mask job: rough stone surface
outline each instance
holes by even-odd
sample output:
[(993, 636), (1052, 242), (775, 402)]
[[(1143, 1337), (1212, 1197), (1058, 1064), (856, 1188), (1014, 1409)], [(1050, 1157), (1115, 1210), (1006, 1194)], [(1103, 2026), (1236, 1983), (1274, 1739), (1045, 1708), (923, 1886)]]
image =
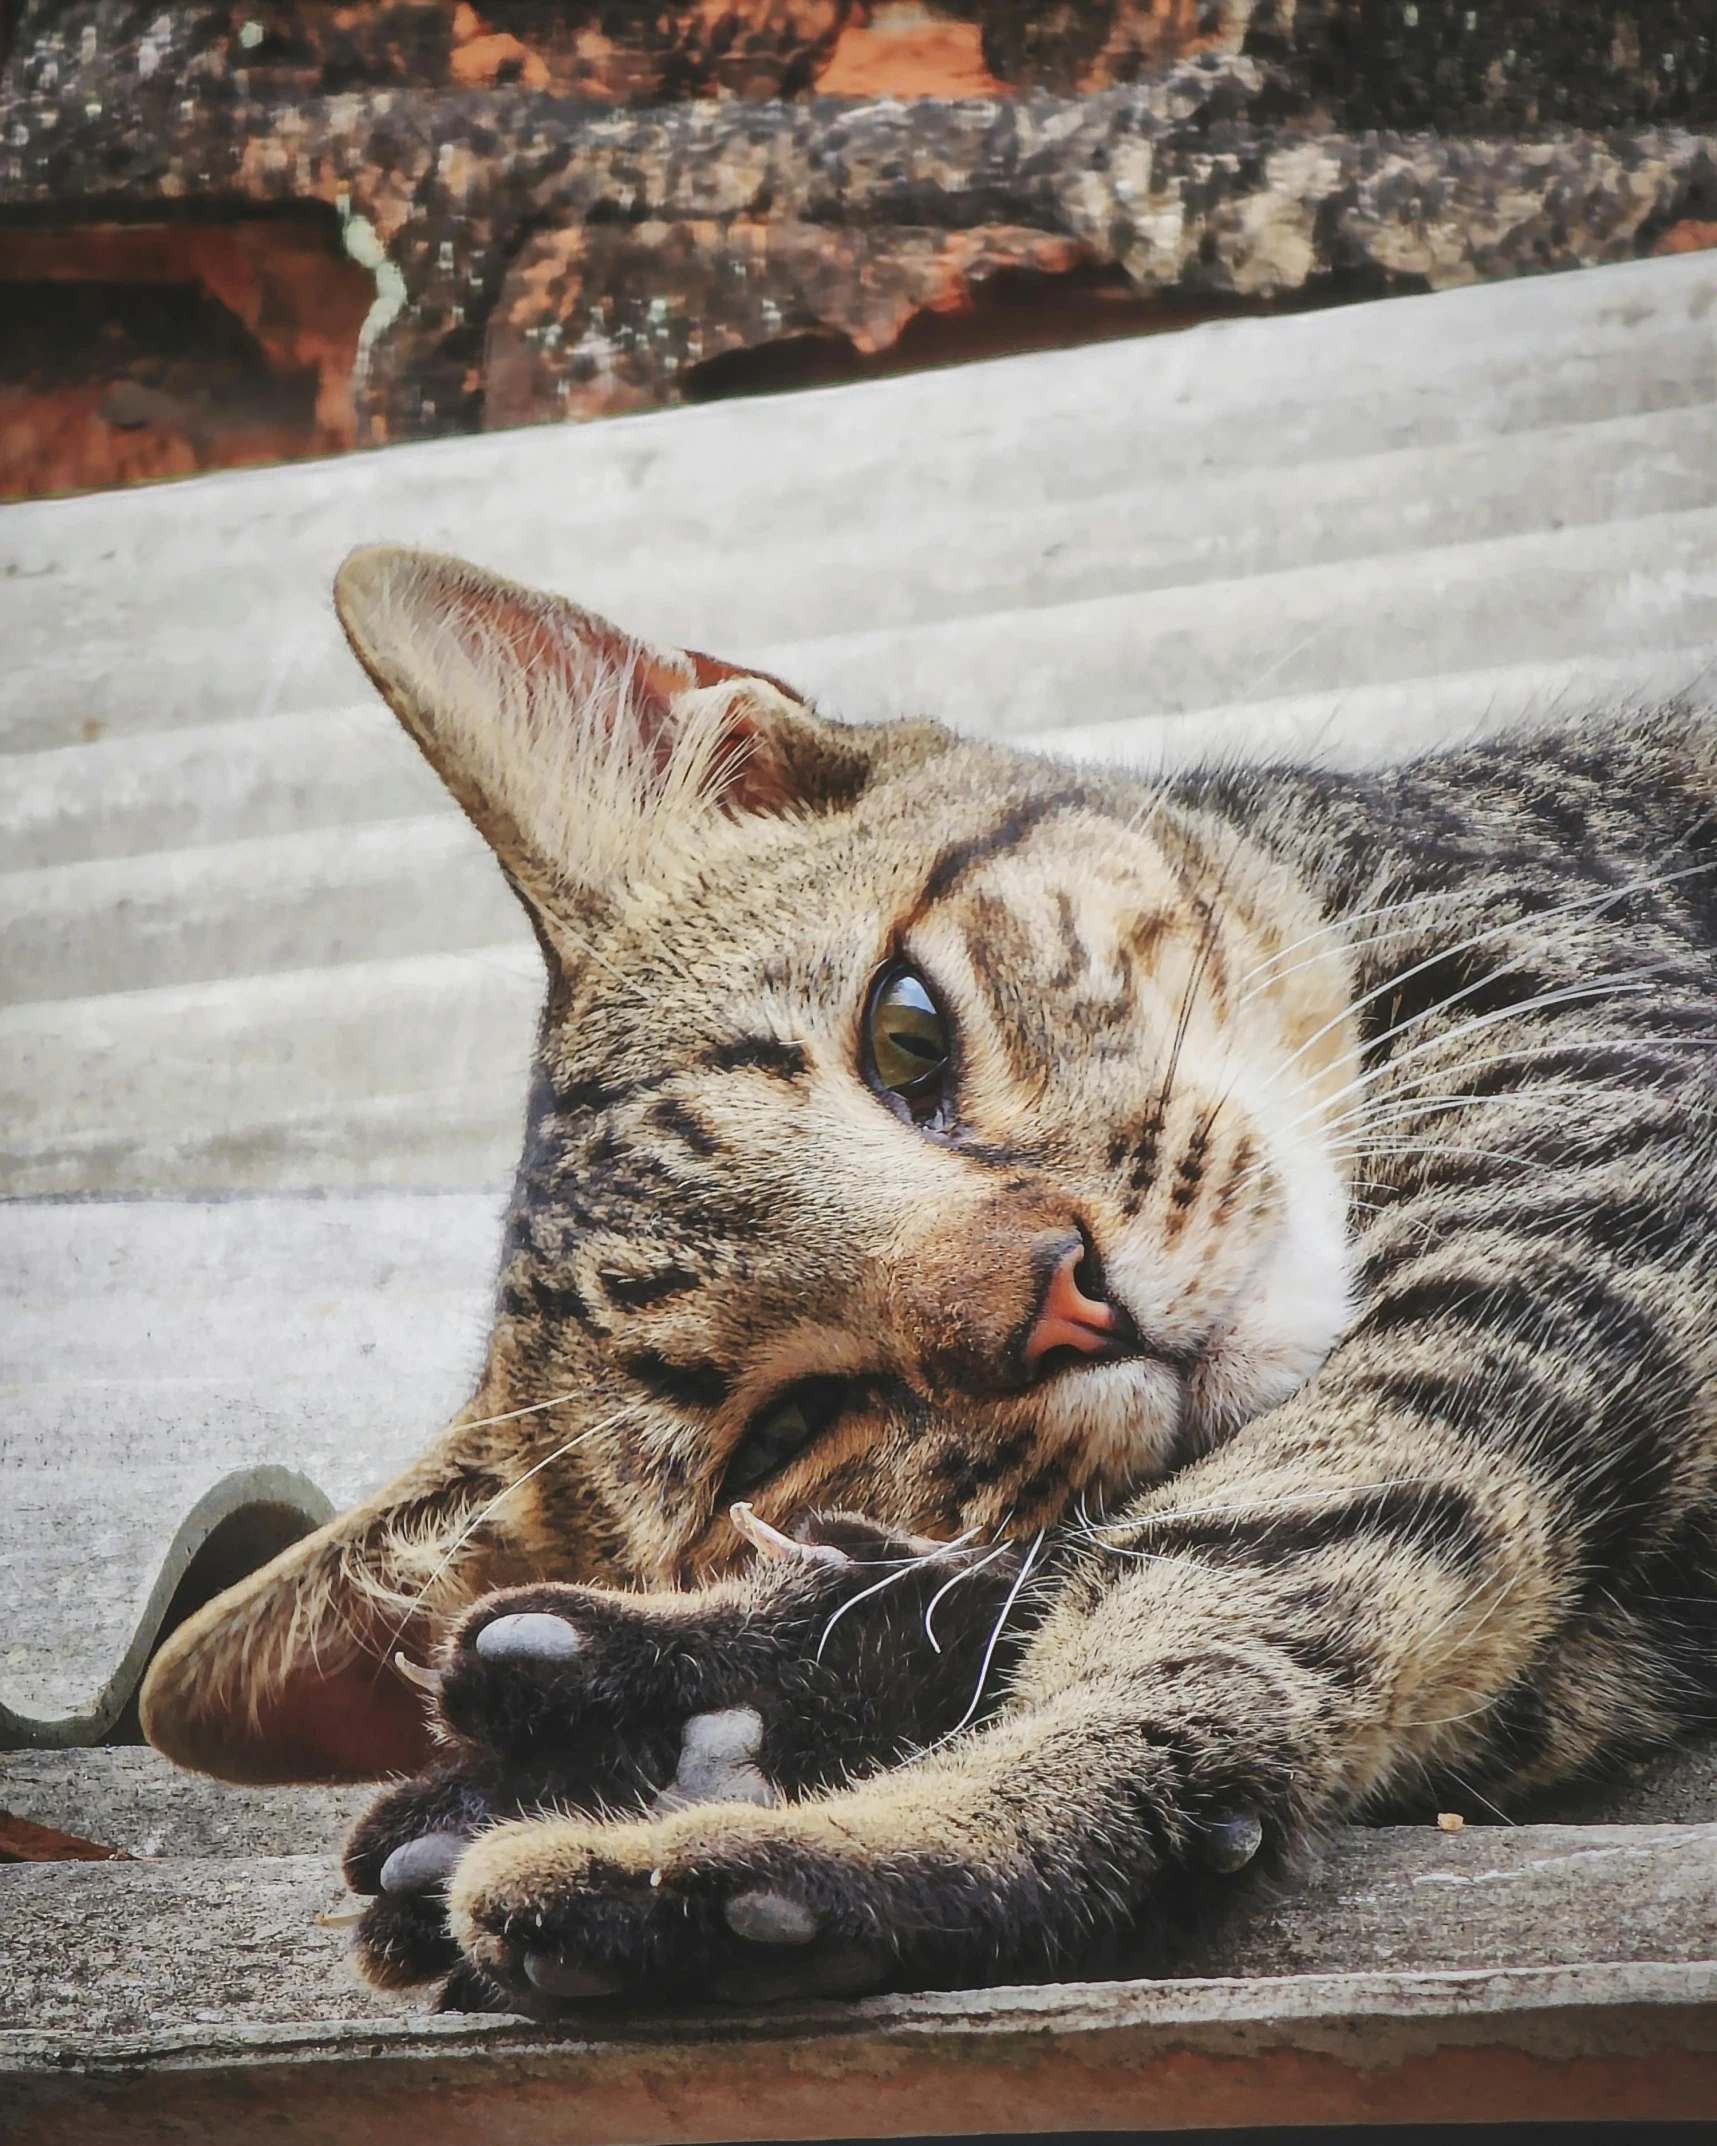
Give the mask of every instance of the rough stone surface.
[(373, 1790), (342, 1788), (245, 1788), (179, 1770), (145, 1745), (63, 1750), (0, 1752), (0, 1810), (122, 1850), (130, 1856), (169, 1859), (326, 1855), (370, 1799)]
[[(371, 1199), (0, 1207), (0, 1295), (7, 1307), (2, 1357), (7, 1394), (0, 1434), (0, 1595), (8, 1605), (0, 1653), (0, 1743), (93, 1743), (107, 1731), (130, 1696), (176, 1586), (225, 1522), (236, 1579), (316, 1521), (355, 1501), (400, 1468), (466, 1395), (480, 1362), (498, 1237), (499, 1203), (485, 1194)], [(256, 1516), (250, 1543), (229, 1541), (247, 1514)]]
[[(238, 73), (215, 89), (163, 63), (125, 95), (104, 96), (61, 76), (0, 103), (0, 205), (42, 214), (95, 196), (131, 211), (219, 197), (229, 213), (321, 205), (342, 217), (348, 250), (376, 276), (376, 298), (359, 340), (353, 395), (359, 438), (377, 442), (473, 428), (486, 420), (485, 343), (511, 370), (498, 410), (516, 418), (670, 401), (685, 393), (695, 328), (711, 355), (857, 319), (867, 337), (940, 296), (961, 302), (987, 261), (1116, 267), (1135, 289), (1269, 296), (1317, 290), (1426, 288), (1629, 258), (1712, 212), (1710, 145), (1673, 124), (1512, 140), (1333, 129), (1258, 59), (1206, 57), (1129, 86), (1069, 100), (1044, 93), (946, 103), (692, 103), (613, 113), (530, 89), (415, 94), (369, 89), (282, 106), (256, 100)], [(767, 263), (756, 300), (738, 269), (749, 253)], [(546, 233), (570, 238), (542, 266)]]
[[(1717, 1905), (1717, 1827), (1470, 1828), (1451, 1836), (1432, 1827), (1343, 1832), (1329, 1842), (1302, 1887), (1249, 1906), (1182, 1963), (1192, 1977), (1275, 1979), (1338, 1973), (1502, 1971), (1606, 1963), (1705, 1964)], [(194, 2025), (326, 2022), (423, 2010), (426, 1999), (383, 1996), (359, 1988), (343, 1969), (344, 1939), (316, 1918), (350, 1905), (331, 1855), (0, 1866), (0, 2022), (6, 2029), (72, 2034), (85, 2043)]]

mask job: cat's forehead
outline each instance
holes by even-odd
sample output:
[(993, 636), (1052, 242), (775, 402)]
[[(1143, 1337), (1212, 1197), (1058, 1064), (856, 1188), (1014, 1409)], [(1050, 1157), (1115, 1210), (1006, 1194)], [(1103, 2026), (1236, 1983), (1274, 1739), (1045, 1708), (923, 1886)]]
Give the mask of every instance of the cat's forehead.
[[(1111, 907), (1142, 896), (1178, 900), (1185, 890), (1142, 818), (1062, 769), (973, 749), (930, 771), (878, 787), (840, 816), (719, 823), (699, 853), (681, 859), (672, 875), (637, 889), (616, 922), (615, 971), (646, 972), (666, 1005), (694, 982), (714, 1003), (729, 991), (789, 993), (814, 1005), (849, 988), (853, 974), (911, 935), (970, 932), (986, 901), (1013, 905), (1023, 917), (1046, 907)], [(595, 980), (605, 996), (621, 981), (613, 971)]]

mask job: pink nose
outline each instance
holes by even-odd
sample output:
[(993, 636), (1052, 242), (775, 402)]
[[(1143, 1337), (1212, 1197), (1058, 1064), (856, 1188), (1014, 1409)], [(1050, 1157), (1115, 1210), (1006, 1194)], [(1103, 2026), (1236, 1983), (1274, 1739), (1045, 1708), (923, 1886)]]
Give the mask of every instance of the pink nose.
[(1080, 1289), (1075, 1275), (1086, 1254), (1083, 1244), (1073, 1244), (1054, 1268), (1041, 1307), (1023, 1349), (1026, 1371), (1033, 1371), (1042, 1358), (1055, 1348), (1070, 1347), (1088, 1355), (1108, 1350), (1119, 1322), (1113, 1305), (1087, 1297)]

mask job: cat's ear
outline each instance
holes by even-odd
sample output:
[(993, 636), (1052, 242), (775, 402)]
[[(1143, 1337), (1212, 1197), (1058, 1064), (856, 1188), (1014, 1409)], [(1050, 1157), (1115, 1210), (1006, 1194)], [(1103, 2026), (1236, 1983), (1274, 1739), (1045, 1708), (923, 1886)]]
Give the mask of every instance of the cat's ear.
[(529, 1577), (580, 1577), (579, 1543), (570, 1537), (560, 1544), (560, 1565), (530, 1556), (508, 1522), (515, 1502), (506, 1495), (518, 1468), (489, 1428), (494, 1406), (482, 1394), (415, 1463), (368, 1501), (326, 1523), (198, 1610), (168, 1635), (150, 1665), (138, 1701), (147, 1740), (179, 1765), (232, 1781), (258, 1783), (365, 1780), (421, 1768), (433, 1754), (422, 1694), (399, 1668), (399, 1657), (425, 1664), (448, 1620), (488, 1589)]
[(383, 546), (354, 551), (337, 574), (334, 600), (347, 636), (366, 670), (532, 905), (546, 918), (573, 913), (694, 845), (697, 828), (717, 815), (814, 811), (849, 802), (872, 777), (881, 751), (893, 762), (902, 756), (887, 730), (855, 729), (822, 719), (780, 681), (694, 652), (651, 646), (566, 601), (443, 556)]

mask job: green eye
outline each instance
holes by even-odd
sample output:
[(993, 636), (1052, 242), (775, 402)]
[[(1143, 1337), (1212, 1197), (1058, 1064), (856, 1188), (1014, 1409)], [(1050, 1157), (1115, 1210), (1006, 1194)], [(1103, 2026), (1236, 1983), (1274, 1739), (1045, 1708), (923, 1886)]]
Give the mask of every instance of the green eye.
[(780, 1396), (758, 1415), (731, 1455), (725, 1475), (722, 1494), (724, 1498), (743, 1491), (773, 1475), (843, 1414), (854, 1398), (849, 1381), (835, 1376), (812, 1376)]
[(920, 1097), (938, 1088), (948, 1068), (949, 1046), (946, 1022), (923, 980), (914, 970), (898, 964), (884, 972), (872, 993), (867, 1016), (868, 1066), (876, 1086), (902, 1098)]

